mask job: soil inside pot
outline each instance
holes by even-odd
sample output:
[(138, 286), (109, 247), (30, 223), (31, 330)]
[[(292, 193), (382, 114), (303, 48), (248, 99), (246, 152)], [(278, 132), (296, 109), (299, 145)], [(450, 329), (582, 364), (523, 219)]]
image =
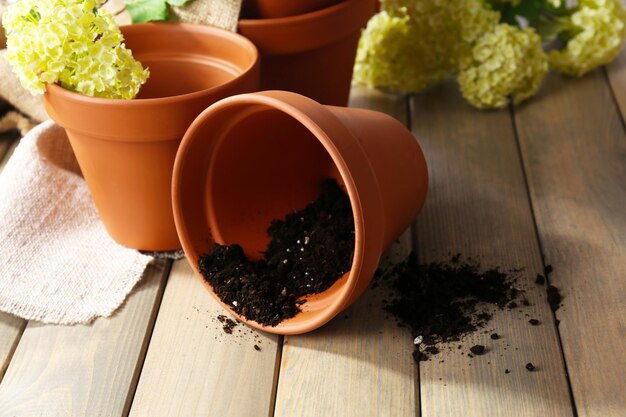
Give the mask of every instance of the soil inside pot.
[(237, 244), (225, 245), (215, 244), (212, 253), (201, 256), (199, 262), (200, 271), (219, 298), (236, 312), (246, 318), (268, 326), (276, 326), (284, 320), (293, 317), (301, 311), (300, 306), (306, 302), (305, 296), (322, 292), (328, 289), (351, 268), (355, 240), (353, 215), (349, 198), (334, 179), (322, 183), (320, 197), (303, 209), (290, 214), (283, 220), (274, 220), (266, 231), (271, 239), (262, 259), (257, 261), (247, 260), (241, 246)]

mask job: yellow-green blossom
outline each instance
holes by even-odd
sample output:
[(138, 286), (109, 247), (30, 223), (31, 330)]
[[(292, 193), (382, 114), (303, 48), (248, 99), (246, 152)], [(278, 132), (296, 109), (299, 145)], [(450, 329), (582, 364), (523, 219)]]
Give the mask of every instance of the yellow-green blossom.
[(6, 30), (7, 40), (7, 51), (6, 56), (22, 85), (33, 94), (43, 94), (47, 83), (57, 83), (70, 90), (83, 94), (96, 97), (133, 99), (149, 75), (148, 70), (132, 57), (131, 51), (124, 46), (122, 34), (110, 14), (102, 9), (96, 9), (100, 2), (95, 0), (22, 0), (7, 8), (2, 17), (2, 24)]
[(511, 100), (518, 103), (534, 95), (539, 88), (548, 69), (547, 58), (542, 48), (540, 37), (531, 28), (522, 29), (505, 24), (500, 24), (491, 31), (486, 33), (476, 42), (471, 54), (462, 59), (458, 79), (462, 94), (469, 103), (481, 109), (505, 107)]
[(569, 19), (569, 31), (575, 35), (568, 41), (564, 49), (549, 53), (549, 60), (551, 68), (563, 73), (576, 76), (582, 76), (597, 67), (611, 62), (618, 54), (626, 35), (626, 13), (620, 0), (580, 0), (579, 6)]
[(484, 32), (499, 22), (499, 13), (485, 9), (477, 0), (382, 0), (382, 11), (371, 19), (361, 37), (355, 66), (354, 79), (356, 83), (395, 91), (418, 92), (444, 79), (456, 71), (460, 57), (470, 52), (472, 43)]

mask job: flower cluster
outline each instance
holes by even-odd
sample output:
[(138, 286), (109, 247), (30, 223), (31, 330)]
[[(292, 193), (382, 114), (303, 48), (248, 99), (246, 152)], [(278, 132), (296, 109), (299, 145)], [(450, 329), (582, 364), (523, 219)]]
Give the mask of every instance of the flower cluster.
[[(549, 68), (571, 75), (581, 75), (614, 59), (626, 37), (626, 12), (620, 0), (578, 0), (577, 4), (560, 0), (381, 0), (382, 11), (371, 19), (362, 35), (357, 54), (354, 76), (355, 83), (394, 91), (418, 92), (451, 76), (456, 76), (464, 97), (474, 106), (480, 108), (497, 108), (505, 106), (511, 101), (518, 103), (534, 95), (539, 88)], [(541, 41), (560, 41), (563, 47), (546, 54)]]
[(626, 13), (619, 0), (580, 0), (579, 5), (571, 16), (566, 22), (566, 33), (572, 34), (564, 49), (550, 52), (549, 57), (550, 66), (557, 71), (574, 76), (581, 76), (601, 65), (611, 62), (618, 54), (626, 36)]
[(541, 39), (532, 29), (520, 29), (506, 24), (496, 25), (492, 31), (484, 34), (476, 43), (470, 55), (462, 59), (458, 76), (458, 81), (463, 95), (468, 102), (479, 108), (498, 108), (506, 106), (512, 97), (516, 104), (535, 94), (548, 70), (548, 64), (546, 55), (541, 47)]
[(2, 21), (7, 37), (7, 51), (6, 56), (23, 86), (33, 94), (44, 94), (47, 83), (57, 83), (69, 90), (91, 96), (109, 98), (131, 99), (136, 96), (142, 84), (147, 80), (149, 73), (133, 56), (123, 43), (123, 37), (112, 16), (102, 9), (97, 8), (98, 2), (94, 0), (22, 0), (10, 6), (3, 15)]
[(356, 83), (397, 91), (419, 91), (444, 79), (455, 72), (461, 55), (469, 51), (471, 43), (498, 21), (500, 15), (482, 7), (478, 0), (382, 0), (382, 11), (371, 19), (361, 37), (355, 65), (354, 79)]

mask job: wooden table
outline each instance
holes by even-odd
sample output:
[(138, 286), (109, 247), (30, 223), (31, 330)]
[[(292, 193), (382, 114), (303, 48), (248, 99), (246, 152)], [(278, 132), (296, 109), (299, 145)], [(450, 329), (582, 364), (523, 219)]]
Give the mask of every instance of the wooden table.
[[(308, 416), (313, 417), (418, 416), (533, 416), (626, 417), (626, 56), (624, 52), (618, 61), (579, 80), (548, 76), (540, 95), (527, 104), (506, 111), (479, 112), (464, 104), (454, 84), (445, 84), (418, 96), (402, 97), (355, 88), (351, 105), (385, 111), (407, 124), (421, 143), (430, 166), (431, 186), (426, 208), (386, 257), (397, 260), (415, 248), (421, 261), (442, 260), (457, 252), (479, 259), (483, 266), (523, 267), (522, 284), (532, 305), (524, 311), (541, 321), (539, 326), (527, 325), (528, 316), (514, 311), (497, 311), (492, 326), (504, 337), (496, 344), (481, 332), (470, 336), (463, 343), (486, 343), (491, 353), (473, 358), (444, 350), (435, 360), (416, 364), (411, 357), (413, 346), (408, 333), (376, 307), (380, 295), (371, 289), (343, 315), (316, 332), (302, 336), (276, 337), (238, 326), (233, 335), (225, 334), (216, 318), (222, 311), (196, 279), (185, 261), (156, 261), (123, 307), (110, 319), (99, 319), (91, 326), (48, 326), (0, 313), (0, 417), (9, 416)], [(563, 306), (556, 312), (557, 326), (546, 300), (545, 286), (534, 285), (535, 275), (548, 263), (555, 268), (549, 279), (564, 294)], [(0, 140), (0, 155), (9, 153), (10, 138)], [(537, 365), (535, 373), (524, 370), (527, 361)]]

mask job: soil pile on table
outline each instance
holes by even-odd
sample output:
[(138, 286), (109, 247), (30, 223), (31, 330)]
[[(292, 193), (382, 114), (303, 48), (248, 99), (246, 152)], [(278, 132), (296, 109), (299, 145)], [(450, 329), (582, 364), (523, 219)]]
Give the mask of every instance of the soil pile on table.
[(321, 193), (317, 199), (302, 210), (291, 213), (283, 220), (274, 220), (267, 230), (271, 240), (261, 260), (253, 261), (247, 259), (241, 246), (236, 244), (228, 245), (215, 244), (212, 253), (201, 256), (199, 263), (200, 271), (221, 300), (239, 314), (262, 325), (275, 326), (284, 320), (293, 317), (299, 312), (305, 296), (322, 292), (329, 288), (351, 268), (355, 241), (353, 215), (349, 198), (335, 180), (326, 180), (321, 187)]
[[(481, 271), (479, 265), (460, 260), (460, 255), (456, 255), (447, 263), (418, 264), (416, 254), (412, 253), (407, 259), (379, 278), (387, 282), (392, 290), (392, 298), (384, 304), (384, 308), (395, 316), (401, 325), (409, 326), (416, 345), (414, 356), (416, 361), (427, 360), (430, 355), (439, 353), (436, 344), (459, 340), (463, 336), (485, 326), (491, 320), (493, 307), (503, 308), (512, 303), (520, 293), (513, 285), (515, 280), (514, 272), (504, 272), (497, 268)], [(471, 351), (477, 355), (480, 347), (474, 346)]]

